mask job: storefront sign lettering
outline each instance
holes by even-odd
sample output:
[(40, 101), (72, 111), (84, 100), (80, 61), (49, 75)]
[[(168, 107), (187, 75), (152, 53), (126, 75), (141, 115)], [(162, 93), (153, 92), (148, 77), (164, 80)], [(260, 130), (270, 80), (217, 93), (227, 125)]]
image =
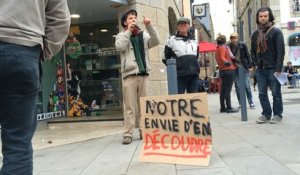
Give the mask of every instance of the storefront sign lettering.
[(37, 120), (39, 121), (48, 119), (55, 118), (63, 116), (65, 116), (65, 112), (63, 111), (55, 111), (57, 112), (43, 113), (37, 115)]
[(120, 54), (116, 49), (115, 47), (110, 47), (106, 48), (103, 48), (97, 49), (96, 53), (100, 56), (107, 56), (118, 55)]

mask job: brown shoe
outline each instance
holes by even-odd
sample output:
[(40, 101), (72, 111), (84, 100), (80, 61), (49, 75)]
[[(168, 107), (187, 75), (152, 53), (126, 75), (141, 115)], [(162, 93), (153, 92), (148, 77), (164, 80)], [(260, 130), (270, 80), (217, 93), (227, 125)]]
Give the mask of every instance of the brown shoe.
[(130, 144), (132, 142), (132, 138), (130, 137), (124, 137), (122, 143), (123, 144)]

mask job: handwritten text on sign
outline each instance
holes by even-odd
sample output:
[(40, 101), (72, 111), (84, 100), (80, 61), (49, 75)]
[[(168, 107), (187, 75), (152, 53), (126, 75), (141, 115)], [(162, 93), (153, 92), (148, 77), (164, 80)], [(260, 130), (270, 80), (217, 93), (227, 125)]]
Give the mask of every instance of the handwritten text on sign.
[(212, 134), (210, 124), (208, 120), (208, 110), (206, 93), (202, 93), (198, 94), (190, 94), (166, 96), (146, 97), (141, 98), (141, 107), (142, 121), (141, 119), (144, 143), (140, 161), (153, 162), (185, 164), (200, 165), (208, 165), (210, 157), (212, 140), (211, 136)]

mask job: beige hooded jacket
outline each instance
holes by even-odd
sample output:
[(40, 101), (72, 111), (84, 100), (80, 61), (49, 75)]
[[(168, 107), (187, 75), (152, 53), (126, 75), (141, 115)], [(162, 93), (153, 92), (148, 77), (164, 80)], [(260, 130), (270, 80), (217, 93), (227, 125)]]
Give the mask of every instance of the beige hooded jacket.
[[(136, 74), (139, 72), (138, 66), (136, 60), (133, 49), (133, 47), (130, 40), (131, 32), (128, 30), (120, 32), (117, 36), (115, 44), (116, 48), (120, 53), (121, 59), (121, 66), (122, 78), (124, 78), (129, 75)], [(143, 38), (144, 40), (145, 58), (147, 70), (146, 71), (148, 74), (150, 70), (150, 62), (148, 53), (148, 49), (149, 49), (158, 45), (159, 43), (158, 35), (156, 31), (151, 24), (146, 27), (146, 28), (149, 33), (145, 32), (144, 31)]]

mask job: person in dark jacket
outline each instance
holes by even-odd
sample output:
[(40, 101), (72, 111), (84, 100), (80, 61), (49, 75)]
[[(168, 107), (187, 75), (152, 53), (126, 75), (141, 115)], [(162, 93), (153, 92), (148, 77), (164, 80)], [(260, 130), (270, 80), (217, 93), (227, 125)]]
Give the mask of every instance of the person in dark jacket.
[(244, 81), (247, 98), (249, 105), (251, 109), (255, 109), (255, 106), (253, 102), (253, 98), (249, 81), (249, 74), (252, 70), (252, 61), (246, 44), (242, 42), (239, 41), (239, 34), (237, 33), (232, 33), (230, 36), (230, 43), (228, 44), (231, 51), (235, 57), (234, 61), (237, 66), (237, 68), (234, 73), (234, 80), (236, 92), (239, 104), (241, 104), (240, 101), (240, 83), (242, 83), (243, 82), (239, 82), (239, 69), (241, 69), (245, 75)]
[[(285, 51), (284, 40), (283, 34), (280, 29), (274, 27), (274, 16), (271, 9), (267, 7), (263, 7), (258, 10), (256, 16), (256, 22), (258, 26), (258, 30), (254, 32), (251, 38), (251, 54), (253, 61), (256, 66), (256, 72), (258, 87), (260, 103), (261, 103), (262, 111), (261, 116), (255, 121), (259, 124), (269, 122), (273, 124), (280, 122), (282, 120), (283, 106), (282, 102), (281, 85), (277, 80), (275, 76), (279, 76), (283, 67), (283, 63)], [(272, 92), (273, 98), (273, 118), (272, 115), (272, 110), (268, 96), (268, 87), (270, 87)]]
[(200, 68), (198, 61), (198, 46), (194, 37), (189, 31), (190, 27), (190, 20), (184, 17), (180, 17), (177, 21), (177, 33), (175, 36), (171, 36), (166, 43), (164, 52), (165, 54), (165, 58), (164, 62), (165, 64), (167, 59), (176, 59), (177, 75), (178, 90), (178, 94), (182, 94), (186, 92), (189, 93), (194, 93), (198, 92), (198, 83)]
[(283, 72), (289, 73), (288, 74), (288, 79), (290, 86), (289, 88), (293, 88), (294, 87), (293, 84), (293, 75), (295, 72), (295, 70), (292, 64), (293, 63), (289, 61), (288, 63), (287, 61), (287, 64), (284, 68)]

